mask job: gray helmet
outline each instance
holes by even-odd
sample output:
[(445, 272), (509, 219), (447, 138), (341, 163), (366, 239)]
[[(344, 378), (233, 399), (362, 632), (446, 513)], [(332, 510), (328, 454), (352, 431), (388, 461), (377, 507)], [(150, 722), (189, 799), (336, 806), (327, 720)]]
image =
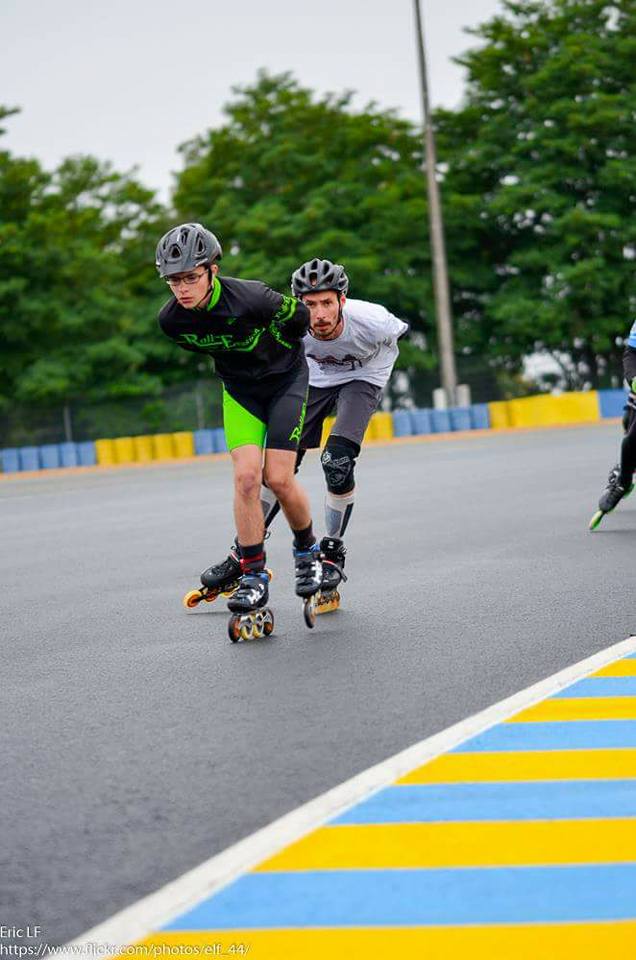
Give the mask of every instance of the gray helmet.
[(159, 242), (156, 249), (156, 265), (159, 275), (163, 278), (192, 269), (200, 265), (208, 265), (222, 257), (222, 248), (216, 236), (199, 223), (186, 223), (173, 228), (164, 235)]
[(346, 295), (349, 287), (349, 279), (342, 265), (332, 263), (331, 261), (315, 258), (304, 263), (293, 273), (291, 283), (292, 292), (296, 296), (319, 291), (333, 290), (342, 295)]

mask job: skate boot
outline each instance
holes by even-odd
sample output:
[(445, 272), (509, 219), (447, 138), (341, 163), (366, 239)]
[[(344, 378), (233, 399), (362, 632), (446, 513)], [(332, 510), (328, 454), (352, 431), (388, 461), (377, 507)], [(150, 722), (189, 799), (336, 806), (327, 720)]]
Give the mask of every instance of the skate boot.
[(248, 572), (243, 574), (240, 579), (238, 588), (228, 601), (228, 607), (231, 611), (239, 613), (248, 613), (263, 607), (267, 604), (269, 596), (269, 577), (266, 570), (256, 572)]
[(196, 607), (202, 601), (209, 603), (215, 601), (219, 595), (231, 596), (238, 586), (241, 574), (241, 569), (236, 542), (232, 547), (227, 558), (220, 563), (210, 567), (203, 572), (200, 578), (202, 587), (188, 592), (183, 599), (184, 606), (189, 609)]
[(295, 563), (296, 594), (303, 599), (303, 614), (306, 625), (310, 628), (314, 627), (316, 615), (316, 601), (320, 591), (323, 575), (320, 546), (315, 542), (308, 550), (299, 550), (294, 548), (293, 552)]
[(241, 567), (236, 541), (232, 546), (226, 559), (219, 563), (208, 568), (202, 573), (200, 578), (203, 585), (209, 589), (226, 590), (226, 585), (235, 583), (241, 577)]
[(239, 640), (257, 639), (272, 634), (274, 627), (274, 619), (272, 610), (267, 606), (269, 595), (268, 587), (270, 578), (266, 569), (256, 572), (246, 572), (241, 576), (238, 589), (228, 601), (228, 607), (232, 612), (228, 625), (228, 634), (231, 641), (235, 643)]
[(591, 530), (596, 529), (605, 515), (615, 509), (620, 501), (631, 493), (634, 487), (633, 482), (627, 486), (623, 486), (620, 481), (620, 467), (617, 463), (609, 473), (607, 485), (598, 503), (598, 510), (594, 515), (589, 525)]
[(336, 590), (342, 580), (346, 581), (346, 577), (343, 570), (345, 562), (346, 549), (342, 540), (334, 537), (324, 537), (321, 541), (320, 546), (322, 558), (323, 572), (323, 578), (321, 588), (321, 592), (325, 593), (329, 591)]
[(305, 598), (313, 596), (320, 589), (322, 581), (322, 572), (321, 553), (319, 544), (315, 543), (307, 550), (299, 550), (294, 548), (293, 553), (295, 564), (296, 594), (300, 597)]
[(623, 486), (620, 482), (620, 469), (618, 463), (610, 472), (607, 485), (605, 490), (599, 501), (599, 509), (604, 513), (608, 513), (616, 507), (620, 500), (629, 495), (633, 489), (633, 482), (627, 486)]

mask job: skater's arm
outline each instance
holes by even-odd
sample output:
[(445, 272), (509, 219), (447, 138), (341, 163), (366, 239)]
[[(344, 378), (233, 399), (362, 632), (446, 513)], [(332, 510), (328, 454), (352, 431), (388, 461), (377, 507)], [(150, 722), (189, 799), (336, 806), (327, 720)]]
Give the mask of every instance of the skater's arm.
[(276, 340), (285, 346), (291, 347), (291, 342), (296, 342), (302, 339), (309, 329), (310, 316), (308, 308), (301, 301), (290, 295), (283, 295), (263, 286), (263, 315), (268, 325), (268, 331)]
[(377, 346), (383, 345), (390, 346), (395, 346), (400, 338), (406, 335), (410, 329), (408, 324), (390, 313), (387, 309), (380, 305), (373, 305), (374, 309), (369, 313), (367, 331), (372, 343)]

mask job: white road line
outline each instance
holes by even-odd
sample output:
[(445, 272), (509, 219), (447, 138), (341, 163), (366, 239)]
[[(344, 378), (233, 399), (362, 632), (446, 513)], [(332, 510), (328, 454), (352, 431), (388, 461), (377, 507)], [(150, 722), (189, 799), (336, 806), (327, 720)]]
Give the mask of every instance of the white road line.
[[(84, 957), (94, 960), (96, 943), (100, 945), (99, 958), (106, 958), (155, 931), (211, 895), (286, 846), (405, 774), (473, 737), (606, 665), (636, 651), (636, 636), (631, 636), (521, 691), (377, 764), (277, 820), (211, 858), (167, 885), (114, 915), (59, 950), (55, 957), (72, 960)], [(114, 945), (110, 952), (100, 947), (107, 944)]]

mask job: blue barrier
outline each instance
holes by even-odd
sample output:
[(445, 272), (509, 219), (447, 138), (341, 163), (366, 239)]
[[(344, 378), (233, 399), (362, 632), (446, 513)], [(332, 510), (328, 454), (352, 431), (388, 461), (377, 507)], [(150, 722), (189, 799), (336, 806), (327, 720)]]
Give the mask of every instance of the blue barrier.
[(74, 467), (78, 465), (78, 456), (76, 444), (72, 442), (64, 442), (59, 445), (60, 462), (62, 467)]
[(96, 464), (96, 456), (95, 445), (93, 441), (86, 441), (77, 444), (77, 457), (81, 466), (92, 466)]
[(15, 448), (6, 448), (1, 451), (2, 466), (3, 472), (8, 473), (13, 472), (17, 472), (20, 470), (18, 450)]
[(392, 414), (394, 437), (408, 436), (412, 434), (412, 422), (409, 410), (395, 410)]
[(217, 453), (227, 452), (227, 446), (224, 429), (222, 428), (217, 428), (212, 431), (213, 435), (213, 440), (214, 452)]
[(47, 444), (39, 447), (39, 451), (41, 466), (44, 469), (55, 469), (60, 467), (60, 456), (59, 449), (57, 444)]
[(412, 433), (417, 435), (422, 434), (428, 434), (432, 432), (431, 410), (426, 408), (417, 408), (409, 411), (412, 428)]
[(606, 389), (598, 391), (600, 414), (602, 418), (608, 418), (621, 417), (623, 414), (623, 409), (627, 400), (628, 393), (622, 389)]
[(40, 461), (38, 447), (22, 447), (18, 449), (19, 462), (21, 471), (34, 471), (40, 469)]
[(451, 431), (451, 420), (449, 410), (445, 409), (432, 409), (431, 414), (432, 430), (436, 433), (443, 433)]
[(470, 414), (470, 409), (467, 405), (463, 407), (454, 407), (449, 409), (450, 422), (452, 431), (463, 431), (470, 430), (472, 426)]
[(488, 404), (474, 404), (469, 408), (470, 410), (471, 425), (472, 429), (490, 429), (490, 423)]
[(200, 429), (195, 431), (194, 432), (194, 437), (195, 453), (198, 455), (205, 455), (214, 453), (214, 431), (211, 429)]

